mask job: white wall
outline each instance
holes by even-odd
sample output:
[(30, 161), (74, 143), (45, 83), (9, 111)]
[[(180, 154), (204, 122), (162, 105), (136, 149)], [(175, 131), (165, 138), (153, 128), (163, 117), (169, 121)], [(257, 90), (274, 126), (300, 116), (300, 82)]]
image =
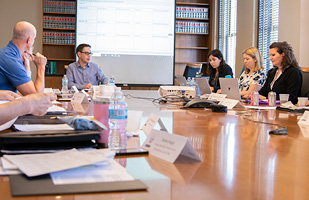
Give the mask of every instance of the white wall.
[[(1, 33), (0, 48), (6, 46), (11, 39), (12, 35), (13, 28), (16, 23), (20, 21), (27, 21), (33, 24), (37, 29), (37, 38), (34, 45), (34, 52), (42, 52), (42, 0), (2, 0), (0, 4), (0, 21)], [(36, 76), (36, 70), (35, 66), (31, 63), (32, 75), (33, 80)]]
[(308, 13), (309, 7), (309, 1), (307, 0), (302, 0), (300, 6), (300, 13), (301, 11), (300, 18), (300, 40), (299, 57), (298, 61), (299, 61), (300, 66), (305, 67), (309, 67), (309, 50), (308, 52), (309, 44), (309, 11)]
[(240, 73), (243, 66), (243, 61), (242, 52), (246, 49), (253, 46), (257, 47), (257, 43), (258, 21), (257, 15), (258, 16), (257, 12), (258, 0), (254, 0), (250, 1), (246, 0), (238, 0), (237, 11), (237, 29), (236, 54), (236, 58), (235, 73), (234, 77), (238, 78)]

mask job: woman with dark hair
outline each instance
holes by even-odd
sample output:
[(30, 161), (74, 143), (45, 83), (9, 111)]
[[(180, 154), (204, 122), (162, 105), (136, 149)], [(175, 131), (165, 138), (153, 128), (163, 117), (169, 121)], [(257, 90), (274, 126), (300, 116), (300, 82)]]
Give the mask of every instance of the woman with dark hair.
[(215, 50), (210, 51), (208, 55), (209, 62), (209, 66), (208, 68), (210, 76), (209, 81), (209, 85), (210, 85), (213, 92), (217, 92), (220, 88), (219, 77), (225, 77), (229, 75), (231, 77), (233, 77), (233, 73), (231, 67), (224, 62), (223, 56), (220, 50), (217, 49), (213, 49)]
[(283, 42), (275, 42), (270, 45), (270, 49), (269, 51), (270, 55), (270, 59), (274, 67), (270, 70), (268, 72), (266, 81), (264, 85), (259, 92), (260, 94), (260, 99), (266, 99), (270, 91), (274, 91), (277, 95), (277, 99), (279, 99), (279, 94), (289, 94), (289, 99), (293, 104), (297, 104), (297, 97), (300, 96), (302, 81), (302, 76), (300, 68), (296, 59), (291, 45), (285, 41)]

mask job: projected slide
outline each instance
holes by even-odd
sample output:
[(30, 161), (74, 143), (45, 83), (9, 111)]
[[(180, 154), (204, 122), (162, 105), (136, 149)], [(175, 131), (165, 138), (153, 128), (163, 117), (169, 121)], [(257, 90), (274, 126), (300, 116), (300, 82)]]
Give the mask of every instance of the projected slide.
[(114, 0), (77, 0), (77, 17), (76, 44), (87, 43), (91, 45), (93, 54), (92, 58), (92, 62), (96, 62), (102, 69), (104, 74), (108, 76), (114, 75), (118, 84), (131, 85), (139, 84), (144, 85), (150, 85), (173, 84), (174, 62), (174, 18), (175, 2), (172, 0), (122, 0), (118, 1)]

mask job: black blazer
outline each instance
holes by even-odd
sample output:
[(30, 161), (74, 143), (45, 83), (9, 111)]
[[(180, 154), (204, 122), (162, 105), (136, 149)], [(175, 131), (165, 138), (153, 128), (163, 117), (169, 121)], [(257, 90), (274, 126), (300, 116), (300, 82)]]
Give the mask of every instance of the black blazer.
[(267, 97), (269, 92), (272, 91), (276, 92), (277, 96), (277, 100), (279, 100), (279, 94), (289, 94), (289, 100), (294, 104), (296, 104), (298, 100), (296, 98), (300, 96), (302, 83), (302, 77), (301, 70), (290, 66), (286, 69), (284, 71), (280, 76), (275, 82), (271, 91), (270, 86), (270, 85), (274, 78), (278, 68), (274, 68), (268, 71), (266, 81), (264, 85), (259, 92), (260, 94), (261, 95)]
[[(219, 71), (218, 77), (215, 81), (215, 73), (211, 73), (214, 72), (215, 72), (215, 70), (211, 71), (210, 74), (209, 81), (209, 85), (213, 87), (214, 89), (213, 93), (214, 92), (218, 92), (216, 91), (221, 88), (220, 85), (219, 81), (219, 77), (225, 77), (227, 75), (231, 75), (232, 79), (233, 78), (233, 74), (232, 70), (230, 66), (226, 64), (225, 66), (224, 64), (221, 71)], [(211, 67), (210, 65), (209, 67)]]

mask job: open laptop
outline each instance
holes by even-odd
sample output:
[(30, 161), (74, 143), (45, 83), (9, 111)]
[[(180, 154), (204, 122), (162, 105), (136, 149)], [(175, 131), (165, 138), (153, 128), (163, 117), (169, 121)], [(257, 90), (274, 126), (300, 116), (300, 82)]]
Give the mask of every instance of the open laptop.
[(177, 76), (176, 78), (179, 84), (179, 86), (187, 86), (187, 82), (185, 77), (183, 76)]
[(237, 100), (241, 100), (240, 92), (239, 87), (238, 79), (234, 78), (219, 78), (221, 90), (222, 94), (226, 94), (227, 95), (226, 98), (234, 99)]
[(213, 93), (212, 92), (212, 90), (211, 89), (208, 81), (210, 81), (206, 78), (196, 78), (196, 82), (198, 86), (200, 91), (200, 95), (209, 94)]

